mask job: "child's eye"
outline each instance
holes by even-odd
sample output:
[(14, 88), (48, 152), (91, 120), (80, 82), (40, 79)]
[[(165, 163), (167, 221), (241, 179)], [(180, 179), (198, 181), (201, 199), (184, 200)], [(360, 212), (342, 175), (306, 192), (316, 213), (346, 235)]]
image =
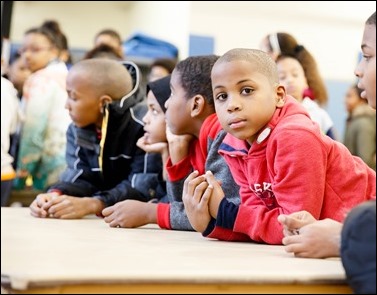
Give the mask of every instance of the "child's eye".
[(216, 96), (216, 100), (222, 101), (226, 100), (227, 96), (226, 94), (222, 93), (221, 93)]
[(158, 111), (154, 106), (150, 105), (149, 108), (149, 112), (153, 115), (157, 115), (159, 112)]
[(153, 115), (158, 115), (159, 112), (157, 111), (159, 110), (153, 109), (152, 110)]
[(251, 88), (243, 88), (241, 92), (241, 94), (251, 94), (253, 91), (253, 89)]

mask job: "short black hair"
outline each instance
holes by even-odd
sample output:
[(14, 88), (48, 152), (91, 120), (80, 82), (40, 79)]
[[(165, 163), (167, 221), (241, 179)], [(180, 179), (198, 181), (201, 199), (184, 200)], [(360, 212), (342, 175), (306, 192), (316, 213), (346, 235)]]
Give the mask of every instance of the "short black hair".
[(376, 25), (376, 12), (375, 12), (367, 19), (366, 24), (375, 25)]
[(211, 80), (211, 74), (212, 68), (215, 63), (219, 57), (216, 55), (204, 55), (202, 56), (192, 56), (185, 59), (179, 62), (176, 66), (174, 70), (178, 72), (180, 76), (181, 85), (187, 94), (186, 97), (188, 99), (196, 95), (202, 95), (206, 100), (209, 105), (213, 106), (214, 104), (212, 87)]

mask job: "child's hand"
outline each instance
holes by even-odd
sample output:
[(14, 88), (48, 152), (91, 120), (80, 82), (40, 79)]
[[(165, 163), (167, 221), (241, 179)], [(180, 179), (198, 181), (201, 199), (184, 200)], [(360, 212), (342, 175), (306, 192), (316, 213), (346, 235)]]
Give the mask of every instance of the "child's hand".
[(150, 153), (158, 153), (163, 154), (168, 152), (168, 143), (166, 142), (148, 143), (145, 136), (144, 136), (140, 138), (139, 139), (136, 144), (139, 148), (143, 149), (145, 152)]
[(296, 257), (315, 258), (323, 258), (339, 256), (340, 246), (340, 238), (342, 227), (341, 223), (331, 219), (324, 219), (322, 220), (316, 220), (301, 227), (299, 231), (296, 235), (285, 236), (282, 241), (285, 246), (286, 252), (293, 253)]
[(224, 197), (225, 196), (220, 183), (214, 176), (211, 171), (207, 171), (205, 175), (207, 181), (209, 185), (213, 187), (211, 198), (209, 202), (209, 208), (211, 216), (216, 219), (217, 217), (218, 209), (221, 202)]
[(189, 151), (190, 142), (194, 139), (194, 136), (189, 134), (179, 135), (172, 134), (167, 125), (166, 129), (166, 133), (168, 142), (169, 153), (172, 163), (172, 164), (176, 164), (188, 155)]
[(65, 195), (62, 195), (51, 198), (47, 203), (45, 203), (42, 208), (47, 211), (48, 217), (52, 218), (69, 219), (76, 219), (81, 218), (89, 214), (93, 214), (100, 213), (103, 208), (103, 203), (99, 199), (91, 197), (77, 197)]
[(166, 125), (166, 135), (168, 143), (171, 144), (188, 145), (194, 137), (193, 135), (187, 134), (179, 135), (173, 134), (167, 124)]
[(186, 213), (191, 224), (194, 229), (199, 232), (204, 232), (210, 222), (211, 218), (209, 211), (208, 203), (211, 196), (213, 190), (213, 186), (208, 184), (205, 175), (198, 176), (198, 171), (193, 171), (186, 179), (184, 183), (182, 199), (183, 201)]
[(31, 215), (35, 217), (39, 217), (43, 218), (48, 217), (48, 204), (50, 200), (59, 195), (55, 192), (51, 192), (53, 193), (45, 193), (37, 195), (33, 202), (31, 203), (29, 207), (31, 211)]
[(303, 226), (307, 225), (316, 221), (316, 219), (309, 212), (305, 211), (297, 211), (299, 212), (295, 212), (288, 215), (282, 214), (278, 216), (278, 220), (283, 226), (283, 232), (284, 236), (289, 236), (297, 234)]
[(157, 223), (157, 204), (148, 202), (148, 203), (135, 200), (124, 200), (106, 208), (102, 210), (102, 214), (104, 217), (104, 221), (112, 227), (133, 228), (142, 226), (151, 223)]

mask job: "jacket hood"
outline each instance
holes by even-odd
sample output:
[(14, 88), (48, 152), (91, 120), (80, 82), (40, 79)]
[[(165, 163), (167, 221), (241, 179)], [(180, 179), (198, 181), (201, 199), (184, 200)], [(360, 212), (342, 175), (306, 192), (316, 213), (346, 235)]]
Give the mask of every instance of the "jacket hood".
[(132, 79), (133, 85), (132, 90), (121, 99), (110, 104), (110, 108), (118, 112), (121, 112), (127, 109), (144, 100), (144, 95), (141, 89), (141, 71), (135, 63), (131, 61), (120, 61), (126, 68), (130, 74)]

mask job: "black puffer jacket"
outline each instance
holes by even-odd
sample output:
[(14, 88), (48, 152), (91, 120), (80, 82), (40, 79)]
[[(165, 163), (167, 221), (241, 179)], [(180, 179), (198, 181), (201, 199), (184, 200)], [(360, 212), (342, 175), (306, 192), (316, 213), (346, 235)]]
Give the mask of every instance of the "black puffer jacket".
[(131, 74), (134, 82), (134, 88), (127, 96), (106, 106), (102, 129), (106, 128), (106, 136), (101, 143), (94, 125), (83, 128), (79, 128), (71, 124), (67, 132), (67, 149), (66, 154), (67, 168), (62, 175), (59, 183), (53, 185), (50, 189), (58, 190), (65, 194), (81, 197), (88, 196), (93, 196), (102, 200), (107, 207), (125, 199), (134, 199), (144, 201), (148, 201), (156, 196), (156, 183), (162, 170), (162, 162), (159, 154), (147, 154), (135, 145), (137, 141), (144, 133), (142, 118), (147, 110), (143, 94), (139, 92), (140, 80), (140, 72), (136, 65), (131, 62), (123, 62)]

